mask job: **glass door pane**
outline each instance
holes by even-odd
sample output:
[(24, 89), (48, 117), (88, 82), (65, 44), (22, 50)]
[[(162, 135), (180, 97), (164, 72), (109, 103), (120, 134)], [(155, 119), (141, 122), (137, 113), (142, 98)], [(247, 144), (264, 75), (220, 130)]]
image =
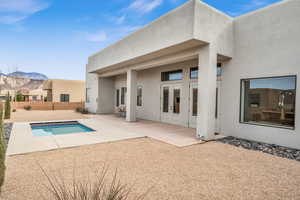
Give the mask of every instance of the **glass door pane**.
[(166, 113), (168, 112), (169, 104), (169, 87), (163, 87), (163, 112), (167, 112)]
[(177, 88), (173, 90), (173, 113), (179, 114), (180, 112), (180, 90), (181, 89)]
[(192, 103), (192, 114), (193, 116), (197, 116), (197, 105), (198, 97), (197, 99), (198, 95), (198, 88), (193, 88), (193, 92), (192, 97), (193, 98)]

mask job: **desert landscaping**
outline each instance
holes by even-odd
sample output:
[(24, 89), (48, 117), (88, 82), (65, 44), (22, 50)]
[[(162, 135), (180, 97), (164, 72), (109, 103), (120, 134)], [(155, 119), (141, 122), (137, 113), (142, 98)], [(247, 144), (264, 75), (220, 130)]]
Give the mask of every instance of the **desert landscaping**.
[(300, 66), (300, 0), (155, 0), (71, 1), (33, 0), (0, 0), (0, 43), (3, 50), (0, 54), (0, 200), (300, 200)]
[(246, 150), (216, 142), (212, 142), (180, 148), (151, 139), (146, 138), (86, 146), (75, 148), (13, 156), (7, 158), (6, 182), (3, 187), (2, 198), (10, 200), (39, 199), (45, 188), (42, 183), (48, 183), (39, 166), (40, 165), (50, 174), (63, 174), (64, 180), (70, 183), (73, 179), (74, 170), (77, 177), (83, 179), (88, 176), (93, 179), (93, 173), (105, 165), (109, 166), (111, 176), (116, 168), (120, 179), (124, 183), (133, 185), (134, 195), (144, 194), (150, 187), (151, 189), (146, 199), (180, 199), (184, 200), (237, 199), (253, 200), (270, 199), (277, 199), (296, 200), (300, 198), (300, 167), (299, 162), (273, 156), (259, 152)]
[[(146, 193), (146, 199), (185, 199), (190, 200), (197, 199), (280, 199), (295, 200), (300, 198), (300, 167), (299, 162), (255, 151), (249, 150), (218, 142), (208, 142), (182, 147), (178, 147), (150, 138), (140, 138), (85, 146), (12, 156), (8, 156), (6, 162), (6, 172), (5, 183), (2, 189), (2, 198), (9, 200), (39, 199), (44, 195), (50, 195), (46, 187), (49, 183), (43, 173), (41, 167), (51, 176), (55, 177), (63, 174), (63, 180), (67, 183), (71, 184), (75, 176), (77, 180), (85, 180), (88, 176), (91, 182), (95, 179), (95, 172), (101, 170), (104, 166), (108, 167), (108, 180), (112, 177), (117, 168), (118, 177), (122, 183), (132, 186), (133, 196), (137, 196)], [(35, 121), (39, 115), (41, 120), (51, 120), (76, 119), (88, 117), (71, 111), (29, 111), (19, 110), (11, 116), (14, 122), (27, 121)], [(26, 114), (27, 118), (21, 117)]]

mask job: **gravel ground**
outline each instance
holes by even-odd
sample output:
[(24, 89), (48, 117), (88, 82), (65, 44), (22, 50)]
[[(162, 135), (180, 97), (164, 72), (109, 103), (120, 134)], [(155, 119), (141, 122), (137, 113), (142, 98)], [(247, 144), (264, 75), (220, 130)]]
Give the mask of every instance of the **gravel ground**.
[(4, 138), (7, 145), (10, 137), (10, 136), (13, 124), (14, 123), (4, 123)]
[(227, 137), (217, 140), (218, 141), (226, 144), (230, 144), (239, 147), (251, 150), (259, 151), (270, 154), (280, 157), (286, 158), (298, 161), (300, 162), (300, 150), (281, 146), (273, 144), (269, 144), (260, 142), (242, 139), (230, 136), (231, 137)]
[(89, 177), (92, 172), (101, 168), (105, 164), (111, 168), (110, 175), (117, 167), (122, 183), (134, 184), (134, 192), (140, 194), (153, 186), (147, 199), (152, 200), (156, 199), (183, 200), (207, 200), (211, 199), (218, 200), (241, 200), (273, 199), (300, 200), (300, 162), (281, 158), (256, 151), (251, 151), (218, 142), (212, 142), (180, 148), (146, 138), (110, 143), (92, 145), (74, 148), (20, 155), (7, 158), (6, 182), (2, 190), (2, 199), (15, 200), (39, 200), (44, 190), (42, 183), (46, 183), (37, 162), (51, 175), (61, 173), (66, 182), (71, 181), (74, 173), (80, 178)]

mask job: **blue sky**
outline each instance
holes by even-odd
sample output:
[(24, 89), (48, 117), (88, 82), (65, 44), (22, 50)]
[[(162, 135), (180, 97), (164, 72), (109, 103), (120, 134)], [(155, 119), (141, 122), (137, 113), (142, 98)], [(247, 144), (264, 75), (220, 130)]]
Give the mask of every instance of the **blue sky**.
[(269, 88), (285, 90), (291, 90), (296, 88), (296, 77), (292, 76), (290, 77), (282, 77), (272, 78), (256, 79), (250, 80), (250, 87), (251, 89), (262, 88)]
[[(84, 0), (0, 0), (0, 70), (5, 73), (17, 70), (29, 72), (40, 72), (45, 74), (52, 78), (75, 79), (85, 79), (85, 66), (88, 56), (101, 49), (133, 32), (171, 10), (187, 1), (185, 0)], [(202, 0), (210, 5), (234, 17), (268, 5), (280, 0)]]

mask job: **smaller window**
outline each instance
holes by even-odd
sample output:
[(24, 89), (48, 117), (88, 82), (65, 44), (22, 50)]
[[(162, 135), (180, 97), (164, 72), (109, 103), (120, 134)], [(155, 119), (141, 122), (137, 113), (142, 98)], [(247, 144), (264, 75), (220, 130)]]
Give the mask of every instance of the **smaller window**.
[(190, 68), (190, 79), (197, 79), (198, 77), (198, 67), (192, 67), (194, 68)]
[(61, 94), (60, 97), (60, 101), (63, 102), (69, 102), (69, 96), (70, 98), (69, 94)]
[(173, 113), (179, 114), (180, 112), (180, 89), (176, 88), (178, 89), (174, 89), (173, 92)]
[(137, 106), (142, 106), (142, 88), (140, 85), (137, 89)]
[(127, 90), (127, 88), (126, 87), (122, 87), (121, 90), (121, 105), (125, 105), (125, 97)]
[(221, 77), (222, 75), (222, 63), (218, 63), (217, 66), (217, 77)]
[(120, 91), (118, 88), (116, 91), (116, 106), (117, 108), (120, 104), (120, 100), (119, 102), (120, 98)]
[(161, 80), (164, 81), (182, 80), (183, 78), (183, 71), (181, 70), (175, 70), (177, 71), (162, 72), (161, 75)]
[(218, 116), (218, 96), (219, 90), (220, 89), (216, 88), (216, 96), (215, 109), (215, 117), (217, 120)]
[(197, 116), (198, 108), (197, 104), (198, 102), (197, 103), (198, 99), (198, 88), (193, 88), (193, 99), (192, 114), (193, 116)]
[(89, 97), (89, 89), (91, 88), (86, 88), (86, 103), (89, 103), (90, 102)]
[(163, 87), (163, 112), (168, 113), (169, 111), (169, 87)]

